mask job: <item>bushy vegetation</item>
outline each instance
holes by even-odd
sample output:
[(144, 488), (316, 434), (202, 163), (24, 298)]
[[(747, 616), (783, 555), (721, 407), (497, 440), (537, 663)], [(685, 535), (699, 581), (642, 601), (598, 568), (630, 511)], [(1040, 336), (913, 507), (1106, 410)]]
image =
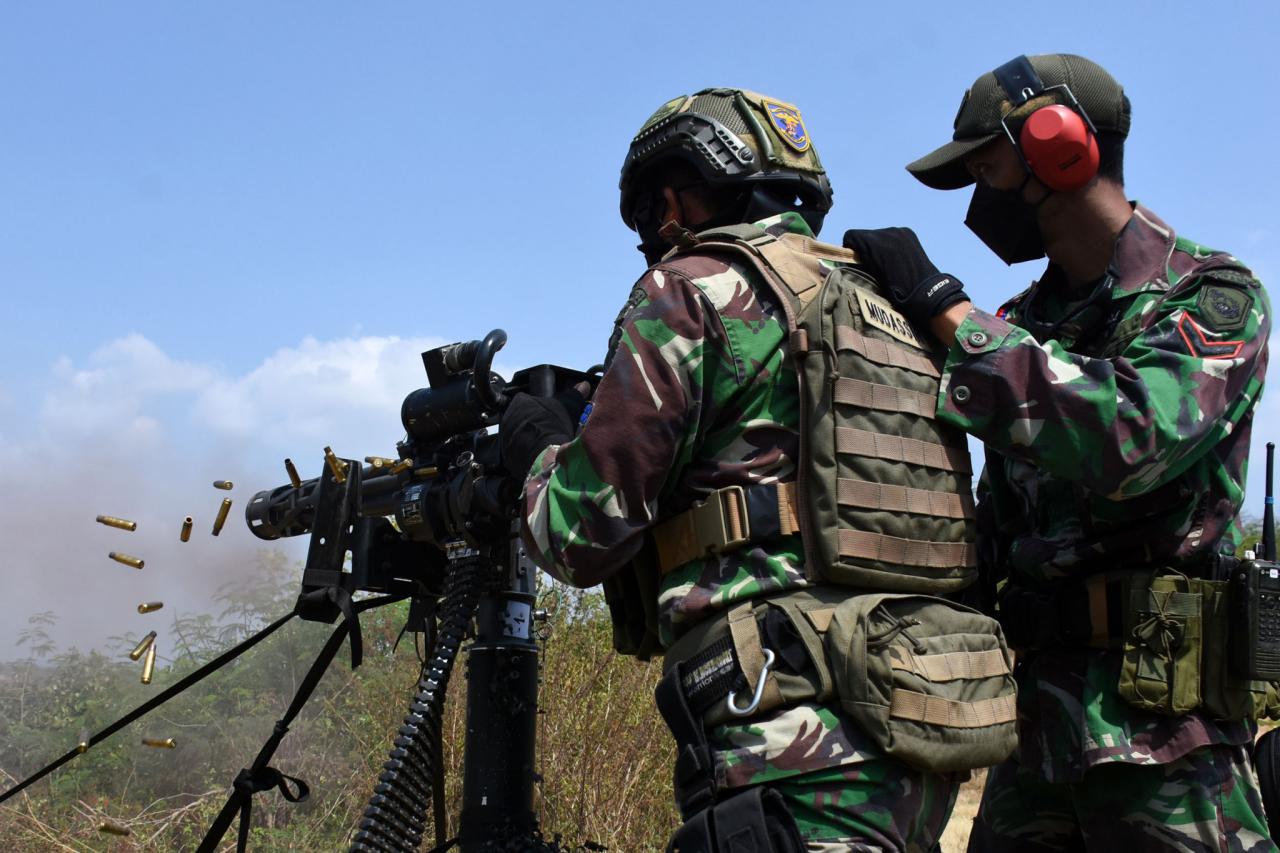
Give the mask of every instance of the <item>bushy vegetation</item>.
[[(237, 770), (250, 764), (332, 627), (295, 620), (234, 663), (70, 763), (0, 807), (0, 834), (10, 851), (83, 850), (173, 850), (194, 848), (224, 802)], [(559, 833), (568, 847), (594, 841), (616, 851), (661, 849), (678, 819), (670, 799), (671, 743), (650, 698), (660, 670), (611, 652), (608, 618), (597, 596), (560, 590), (543, 595), (549, 615), (540, 701), (538, 804), (541, 826), (548, 837)], [(46, 631), (59, 614), (32, 615), (21, 641), (27, 660), (0, 665), (0, 788), (7, 788), (178, 679), (292, 608), (299, 573), (279, 555), (267, 553), (253, 582), (224, 590), (215, 613), (181, 615), (160, 631), (161, 656), (152, 685), (139, 684), (140, 665), (126, 656), (143, 632), (114, 639), (107, 653), (55, 648)], [(311, 799), (293, 806), (273, 791), (254, 797), (250, 850), (344, 850), (406, 709), (420, 666), (410, 636), (392, 651), (407, 614), (403, 602), (362, 615), (365, 660), (353, 674), (341, 651), (271, 763), (283, 772), (307, 780)], [(461, 659), (451, 683), (445, 726), (446, 799), (455, 820), (461, 796), (464, 669)], [(131, 829), (131, 837), (116, 838), (97, 831), (107, 818)], [(157, 749), (141, 745), (142, 737), (175, 738), (177, 749)], [(234, 828), (223, 847), (234, 849)]]

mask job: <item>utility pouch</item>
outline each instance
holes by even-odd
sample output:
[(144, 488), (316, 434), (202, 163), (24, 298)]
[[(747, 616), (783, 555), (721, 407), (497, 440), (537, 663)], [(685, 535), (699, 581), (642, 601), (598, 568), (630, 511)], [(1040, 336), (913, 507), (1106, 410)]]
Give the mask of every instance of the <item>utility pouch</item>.
[(1169, 715), (1178, 715), (1195, 710), (1201, 703), (1202, 646), (1204, 631), (1203, 596), (1197, 583), (1184, 575), (1155, 576), (1147, 588), (1137, 587), (1132, 589), (1123, 650), (1123, 661), (1118, 689), (1123, 700), (1140, 709)]
[(906, 594), (865, 594), (845, 600), (835, 609), (825, 640), (837, 696), (844, 711), (889, 755), (921, 770), (937, 772), (965, 770), (998, 764), (1012, 752), (1016, 744), (1016, 687), (1012, 674), (1012, 657), (997, 621), (974, 610), (936, 597)]
[(1229, 659), (1230, 649), (1229, 636), (1232, 624), (1231, 593), (1229, 581), (1218, 581), (1203, 579), (1190, 579), (1190, 589), (1201, 596), (1202, 631), (1201, 710), (1216, 720), (1254, 719), (1258, 716), (1259, 698), (1265, 706), (1267, 684), (1264, 682), (1242, 679), (1233, 674)]
[(805, 702), (824, 702), (832, 696), (833, 686), (821, 636), (837, 604), (849, 597), (849, 591), (819, 587), (741, 603), (722, 616), (692, 626), (665, 654), (664, 673), (682, 662), (682, 688), (689, 704), (707, 727), (740, 721), (780, 707)]

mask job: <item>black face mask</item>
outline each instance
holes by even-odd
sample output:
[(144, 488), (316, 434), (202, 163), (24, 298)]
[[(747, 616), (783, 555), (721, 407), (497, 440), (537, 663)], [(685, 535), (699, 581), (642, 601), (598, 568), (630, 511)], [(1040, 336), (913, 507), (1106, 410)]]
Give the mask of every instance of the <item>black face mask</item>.
[(1037, 218), (1037, 209), (1044, 199), (1035, 205), (1026, 201), (1021, 193), (1030, 179), (1030, 175), (1018, 189), (996, 190), (981, 181), (977, 183), (965, 220), (965, 225), (1007, 265), (1042, 258), (1046, 253)]

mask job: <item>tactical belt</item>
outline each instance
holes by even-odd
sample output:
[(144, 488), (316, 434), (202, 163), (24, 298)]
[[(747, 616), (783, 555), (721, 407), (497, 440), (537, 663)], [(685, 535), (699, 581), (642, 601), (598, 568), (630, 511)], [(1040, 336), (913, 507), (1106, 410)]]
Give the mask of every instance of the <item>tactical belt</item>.
[(695, 559), (734, 550), (752, 542), (764, 541), (799, 532), (794, 483), (743, 486), (732, 486), (715, 492), (705, 500), (694, 505), (688, 510), (656, 526), (652, 535), (657, 548), (660, 571), (665, 574)]
[[(659, 567), (663, 575), (695, 559), (732, 551), (750, 543), (765, 541), (800, 532), (795, 483), (735, 486), (715, 491), (710, 497), (655, 527), (652, 536), (657, 549)], [(976, 513), (971, 496), (849, 479), (840, 479), (837, 484), (839, 506), (958, 519), (973, 519)], [(973, 544), (906, 539), (866, 531), (842, 530), (838, 532), (841, 555), (907, 565), (943, 568), (975, 564), (976, 554)], [(949, 447), (887, 436), (868, 439), (872, 434), (856, 430), (844, 430), (842, 440), (847, 448), (857, 443), (862, 450), (886, 458), (927, 459), (942, 469), (958, 462)]]
[(1010, 583), (1000, 595), (999, 620), (1011, 647), (1027, 651), (1082, 648), (1105, 650), (1122, 648), (1125, 638), (1125, 616), (1133, 581), (1152, 577), (1150, 571), (1122, 571), (1096, 574), (1078, 581), (1064, 582), (1045, 589), (1036, 589)]

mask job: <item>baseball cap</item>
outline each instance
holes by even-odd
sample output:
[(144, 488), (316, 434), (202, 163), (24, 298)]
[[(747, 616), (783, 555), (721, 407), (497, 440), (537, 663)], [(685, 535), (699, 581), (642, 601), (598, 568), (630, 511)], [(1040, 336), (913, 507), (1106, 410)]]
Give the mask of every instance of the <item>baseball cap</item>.
[[(935, 189), (957, 189), (973, 183), (974, 179), (964, 167), (964, 156), (1003, 134), (1002, 119), (1014, 109), (1013, 103), (997, 81), (994, 70), (979, 77), (965, 93), (955, 119), (953, 140), (906, 166), (907, 170), (925, 185)], [(1130, 124), (1130, 105), (1119, 83), (1099, 65), (1082, 57), (1069, 54), (1047, 54), (1027, 57), (1046, 89), (1065, 84), (1098, 131), (1112, 131), (1126, 137)], [(1055, 101), (1069, 104), (1069, 99), (1055, 97)]]

